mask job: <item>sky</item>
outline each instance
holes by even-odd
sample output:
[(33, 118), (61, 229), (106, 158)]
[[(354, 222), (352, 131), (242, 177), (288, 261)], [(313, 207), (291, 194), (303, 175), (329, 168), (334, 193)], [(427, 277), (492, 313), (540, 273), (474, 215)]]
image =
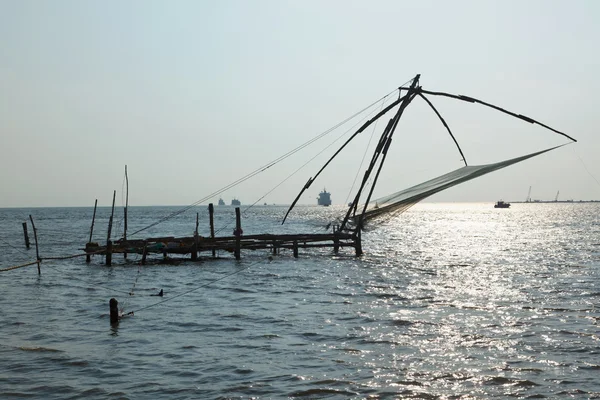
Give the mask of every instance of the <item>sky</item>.
[[(75, 206), (111, 205), (113, 189), (117, 191), (117, 205), (123, 202), (125, 164), (128, 169), (130, 205), (181, 205), (216, 202), (220, 195), (210, 195), (307, 142), (421, 73), (423, 89), (469, 95), (533, 118), (577, 138), (577, 142), (435, 195), (430, 201), (524, 201), (530, 188), (533, 199), (552, 200), (560, 190), (559, 200), (600, 199), (600, 169), (597, 100), (600, 89), (600, 24), (600, 1), (507, 0), (407, 1), (294, 0), (150, 1), (57, 1), (0, 0), (0, 207)], [(494, 162), (569, 142), (562, 136), (478, 105), (431, 96), (433, 102), (450, 126), (471, 165)], [(463, 166), (450, 136), (425, 103), (417, 98), (407, 109), (399, 125), (374, 195), (386, 195)], [(304, 185), (367, 114), (363, 115), (268, 169), (220, 194), (227, 203), (235, 196), (244, 203), (290, 204)], [(331, 192), (334, 205), (347, 203), (355, 178), (363, 172), (380, 131), (366, 130), (324, 171), (298, 203), (314, 204), (322, 187)], [(381, 101), (368, 111), (381, 109)]]

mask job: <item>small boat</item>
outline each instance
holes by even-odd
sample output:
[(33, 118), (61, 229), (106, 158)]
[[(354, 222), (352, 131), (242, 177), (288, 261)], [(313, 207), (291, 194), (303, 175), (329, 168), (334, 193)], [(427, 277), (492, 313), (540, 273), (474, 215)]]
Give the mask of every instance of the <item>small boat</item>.
[(233, 206), (237, 206), (241, 205), (241, 203), (238, 199), (234, 198), (233, 200), (232, 198), (231, 205)]
[(494, 208), (508, 208), (510, 207), (510, 203), (499, 200), (494, 206)]
[(221, 206), (225, 205), (225, 203), (222, 198), (219, 198), (218, 203), (219, 206)]

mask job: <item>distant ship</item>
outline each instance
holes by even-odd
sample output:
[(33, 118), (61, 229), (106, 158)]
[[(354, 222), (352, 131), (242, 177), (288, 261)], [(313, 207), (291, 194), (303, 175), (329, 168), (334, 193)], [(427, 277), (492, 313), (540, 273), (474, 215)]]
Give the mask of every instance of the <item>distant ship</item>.
[(231, 204), (233, 206), (237, 206), (241, 205), (241, 202), (237, 199), (233, 198), (235, 199), (232, 199)]
[(219, 206), (221, 206), (225, 205), (225, 203), (222, 198), (219, 198), (218, 203)]
[(324, 188), (322, 192), (320, 193), (318, 199), (317, 197), (318, 203), (318, 205), (326, 206), (330, 206), (332, 203), (330, 196), (331, 194)]
[(510, 207), (510, 203), (499, 200), (494, 206), (494, 208), (508, 208)]

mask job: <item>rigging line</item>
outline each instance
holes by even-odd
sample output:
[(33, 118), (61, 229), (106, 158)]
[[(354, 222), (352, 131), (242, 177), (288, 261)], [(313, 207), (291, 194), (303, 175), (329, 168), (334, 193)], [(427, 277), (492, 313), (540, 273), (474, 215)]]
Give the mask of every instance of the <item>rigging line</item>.
[(316, 176), (310, 178), (297, 196), (292, 203), (283, 219), (282, 224), (284, 223), (292, 209), (294, 208), (297, 202), (305, 190), (309, 188), (314, 181), (322, 172), (337, 156), (356, 136), (362, 132), (369, 126), (384, 115), (393, 108), (401, 102), (402, 102), (407, 95), (400, 97), (382, 110), (372, 118), (363, 124), (333, 155), (321, 168), (315, 175)]
[[(524, 115), (515, 113), (494, 105), (475, 98), (463, 95), (456, 95), (448, 93), (442, 92), (438, 92), (430, 91), (419, 88), (417, 92), (428, 94), (447, 97), (452, 98), (471, 103), (477, 103), (494, 109), (522, 120), (530, 123), (539, 125), (545, 128), (563, 136), (569, 139), (574, 142), (577, 142), (577, 140), (566, 134), (540, 122)], [(400, 90), (408, 90), (404, 88), (400, 88)]]
[(436, 114), (449, 133), (458, 149), (459, 152), (462, 157), (462, 160), (465, 164), (465, 166), (468, 166), (466, 158), (463, 153), (456, 139), (445, 120), (434, 106), (429, 99), (428, 99), (421, 93), (419, 93), (419, 95), (432, 109)]
[(51, 228), (36, 228), (39, 234), (40, 232), (61, 233), (71, 234), (75, 236), (78, 235), (86, 235), (90, 233), (88, 232), (70, 231)]
[[(243, 211), (244, 214), (251, 208), (259, 202), (265, 197), (271, 193), (288, 180), (315, 159), (346, 135), (353, 130), (366, 119), (370, 117), (377, 110), (373, 110), (372, 112), (366, 115), (352, 126), (345, 131), (332, 142), (310, 159), (302, 165), (289, 175), (282, 181), (248, 207)], [(218, 233), (226, 228), (231, 225), (234, 221), (231, 221), (214, 233)]]
[(19, 252), (25, 255), (30, 256), (27, 253), (19, 249), (11, 244), (5, 240), (1, 238), (0, 239), (2, 241), (10, 247)]
[(585, 163), (581, 157), (579, 156), (575, 150), (575, 148), (573, 148), (573, 151), (576, 156), (582, 164), (587, 173), (593, 178), (596, 183), (600, 186), (600, 183), (596, 178), (588, 169)]
[(166, 302), (185, 295), (225, 279), (226, 278), (242, 272), (252, 267), (257, 264), (261, 263), (261, 261), (258, 261), (246, 267), (241, 269), (225, 275), (205, 284), (177, 295), (161, 301), (128, 313), (125, 315), (133, 315), (138, 312), (155, 306)]
[[(368, 150), (378, 124), (379, 120), (377, 120), (374, 124), (367, 146), (366, 145), (365, 150), (353, 182), (346, 198), (344, 204), (347, 204), (359, 175), (366, 157)], [(384, 105), (385, 105), (385, 101), (383, 101), (380, 110), (383, 109)]]
[(354, 118), (397, 91), (399, 90), (394, 88), (394, 90), (369, 105), (341, 122), (328, 129), (314, 138), (274, 160), (257, 169), (249, 174), (226, 186), (216, 191), (188, 206), (167, 216), (160, 219), (156, 222), (131, 234), (133, 236), (147, 229), (176, 216), (184, 212), (206, 200), (218, 195), (231, 188), (247, 180), (261, 172), (275, 165), (284, 159), (292, 155), (318, 140), (325, 136), (331, 132)]
[(254, 205), (261, 200), (267, 195), (269, 194), (286, 181), (293, 176), (323, 153), (341, 139), (350, 132), (351, 132), (360, 124), (366, 119), (370, 117), (377, 110), (373, 110), (372, 112), (366, 115), (352, 126), (345, 131), (340, 135), (333, 141), (314, 156), (298, 168), (287, 177), (280, 183), (244, 211), (245, 212)]
[[(132, 236), (144, 230), (156, 225), (182, 213), (210, 198), (220, 194), (229, 189), (245, 181), (269, 168), (279, 162), (323, 137), (355, 117), (377, 103), (372, 103), (372, 104), (340, 123), (302, 145), (273, 161), (268, 165), (262, 167), (230, 184), (216, 192), (213, 193), (182, 209), (172, 213), (160, 219), (156, 222), (144, 228), (133, 233)], [(395, 90), (384, 96), (384, 98), (395, 92)]]

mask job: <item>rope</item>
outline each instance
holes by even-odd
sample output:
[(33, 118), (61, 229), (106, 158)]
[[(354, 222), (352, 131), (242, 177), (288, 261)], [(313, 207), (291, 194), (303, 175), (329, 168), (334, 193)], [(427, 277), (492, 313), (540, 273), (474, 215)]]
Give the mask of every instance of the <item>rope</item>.
[[(345, 131), (333, 141), (314, 156), (294, 171), (283, 180), (279, 183), (257, 200), (249, 206), (242, 211), (243, 215), (268, 195), (271, 193), (314, 160), (346, 135), (351, 132), (366, 119), (376, 112), (378, 110), (373, 110), (352, 126)], [(233, 221), (230, 221), (220, 228), (214, 232), (215, 234), (219, 233), (228, 227), (232, 225)]]
[(0, 269), (0, 272), (4, 272), (20, 268), (36, 264), (41, 261), (34, 261), (32, 262), (20, 265), (10, 267), (6, 268)]
[(579, 156), (575, 150), (575, 148), (573, 148), (573, 151), (576, 156), (579, 160), (586, 171), (599, 186), (600, 186), (600, 183), (596, 178), (588, 169), (585, 163), (581, 157)]
[[(374, 124), (373, 128), (372, 128), (370, 137), (367, 146), (365, 147), (365, 151), (362, 158), (353, 182), (346, 199), (344, 203), (345, 204), (347, 204), (352, 192), (358, 178), (367, 154), (370, 145), (379, 121), (378, 119)], [(385, 105), (385, 101), (383, 101), (380, 110), (382, 110)]]
[(10, 247), (19, 252), (25, 255), (30, 256), (27, 253), (19, 249), (11, 244), (5, 240), (1, 238), (0, 239), (0, 240), (6, 244)]
[(66, 256), (52, 257), (44, 257), (44, 260), (61, 260), (79, 257), (85, 256), (89, 254), (90, 255), (92, 255), (100, 253), (100, 251), (96, 252), (90, 253), (81, 253), (73, 255)]
[(225, 279), (226, 278), (242, 272), (252, 267), (257, 264), (261, 263), (261, 261), (258, 261), (246, 267), (241, 269), (225, 275), (219, 278), (193, 289), (187, 291), (175, 296), (147, 306), (134, 311), (128, 312), (125, 316), (133, 315), (138, 312), (145, 310), (158, 305), (185, 295), (200, 289), (208, 286), (212, 284)]
[(157, 225), (167, 220), (183, 213), (195, 206), (211, 198), (216, 196), (233, 187), (249, 179), (273, 166), (325, 136), (354, 118), (397, 91), (397, 88), (389, 93), (337, 124), (318, 135), (312, 139), (274, 160), (268, 163), (243, 177), (232, 183), (185, 207), (168, 215), (149, 225), (132, 233), (131, 237), (141, 232)]

